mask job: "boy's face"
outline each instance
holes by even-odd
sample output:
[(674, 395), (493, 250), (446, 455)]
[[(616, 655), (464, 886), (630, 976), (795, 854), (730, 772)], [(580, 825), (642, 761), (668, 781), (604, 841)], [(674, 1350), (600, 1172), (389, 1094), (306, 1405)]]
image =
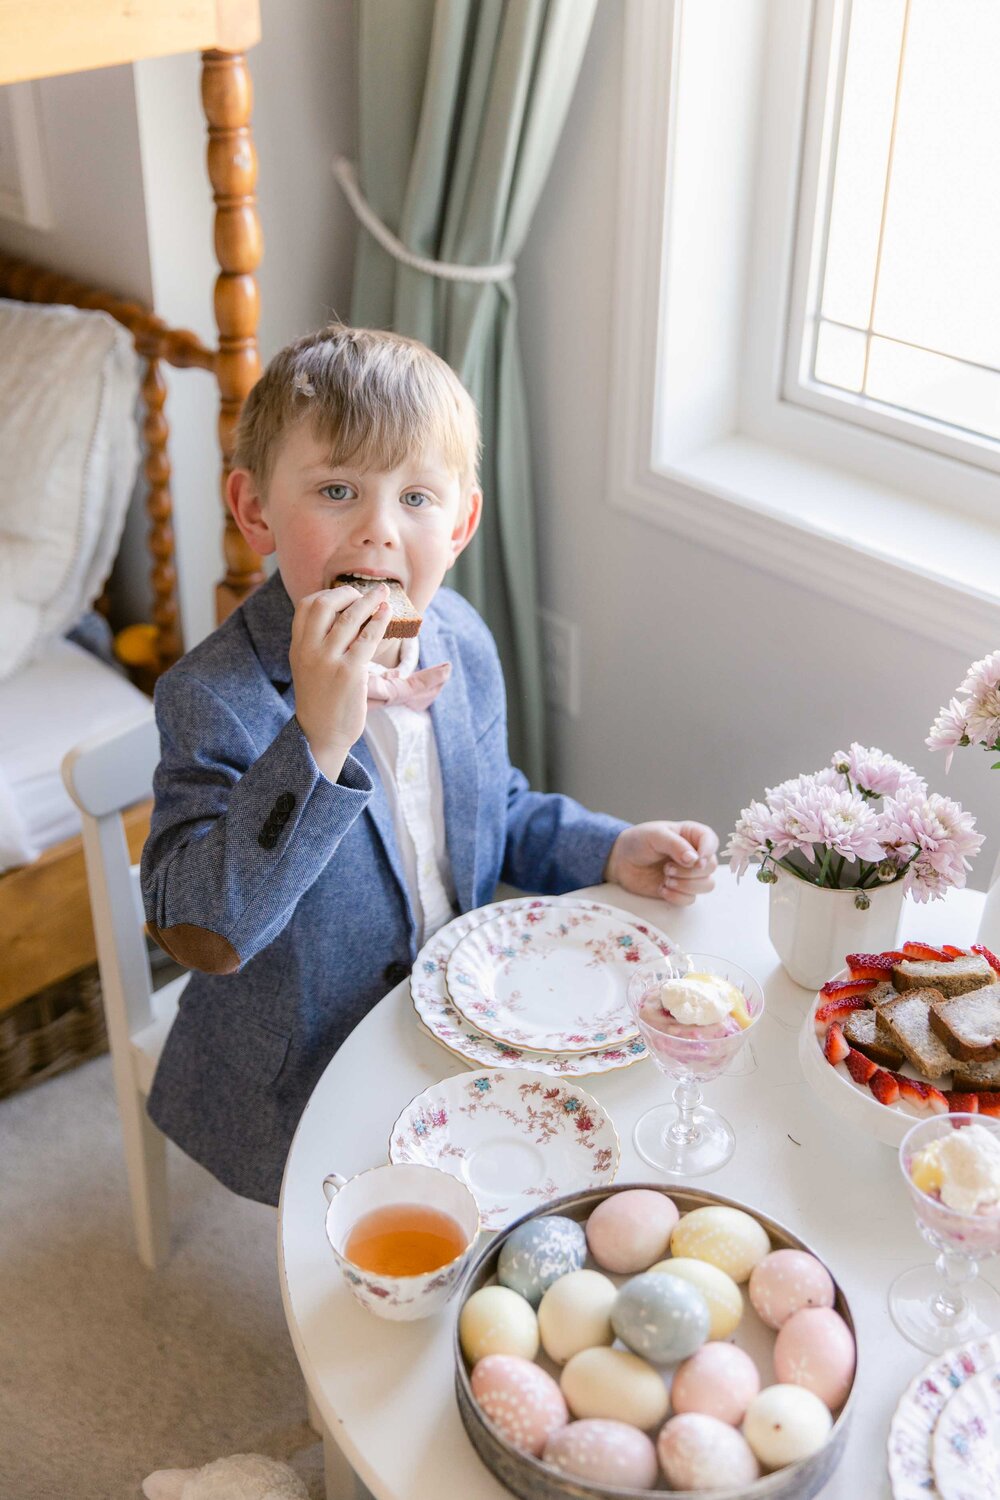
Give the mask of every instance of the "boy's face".
[(465, 505), (460, 477), (447, 467), (441, 455), (433, 451), (414, 455), (393, 472), (330, 464), (327, 448), (304, 422), (292, 429), (281, 442), (265, 497), (261, 497), (247, 471), (235, 471), (230, 480), (229, 503), (240, 529), (253, 549), (263, 556), (275, 551), (284, 584), (294, 606), (305, 596), (330, 587), (340, 573), (355, 573), (397, 579), (418, 611), (424, 613), (449, 569), (476, 532), (482, 496), (475, 490)]

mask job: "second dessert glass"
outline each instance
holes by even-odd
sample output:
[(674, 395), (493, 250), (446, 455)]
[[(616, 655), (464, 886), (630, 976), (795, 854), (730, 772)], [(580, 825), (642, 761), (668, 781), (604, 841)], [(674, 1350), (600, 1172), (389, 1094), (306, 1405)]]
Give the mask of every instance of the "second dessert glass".
[(948, 1113), (915, 1124), (904, 1137), (899, 1148), (900, 1165), (911, 1197), (920, 1233), (938, 1253), (935, 1262), (903, 1272), (891, 1286), (888, 1297), (889, 1311), (895, 1326), (909, 1342), (930, 1353), (941, 1352), (966, 1341), (987, 1337), (1000, 1329), (1000, 1295), (990, 1285), (978, 1280), (978, 1261), (1000, 1253), (1000, 1208), (980, 1213), (959, 1212), (916, 1186), (911, 1175), (914, 1158), (935, 1140), (976, 1123), (1000, 1139), (1000, 1120), (978, 1114)]
[[(734, 962), (714, 955), (694, 953), (675, 955), (632, 975), (627, 992), (628, 1004), (657, 1068), (676, 1081), (671, 1103), (657, 1106), (646, 1112), (637, 1122), (632, 1139), (641, 1158), (665, 1174), (682, 1177), (704, 1176), (723, 1167), (733, 1154), (736, 1139), (732, 1126), (720, 1113), (704, 1104), (700, 1085), (717, 1077), (732, 1063), (764, 1013), (764, 996), (759, 982)], [(689, 975), (713, 975), (731, 984), (743, 996), (749, 1023), (728, 1035), (718, 1035), (718, 1026), (683, 1026), (657, 1013), (656, 1006), (663, 983)]]

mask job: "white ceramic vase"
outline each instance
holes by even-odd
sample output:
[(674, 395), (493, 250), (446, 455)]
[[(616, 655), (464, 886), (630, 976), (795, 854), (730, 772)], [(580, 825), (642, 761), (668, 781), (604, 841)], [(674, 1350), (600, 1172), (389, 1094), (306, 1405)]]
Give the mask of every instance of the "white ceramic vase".
[(871, 904), (861, 911), (855, 904), (856, 891), (822, 888), (779, 868), (776, 883), (770, 886), (769, 937), (787, 973), (797, 983), (814, 991), (843, 968), (847, 953), (883, 951), (895, 946), (904, 894), (902, 881), (879, 885), (865, 892)]
[(995, 954), (1000, 948), (1000, 855), (998, 855), (992, 874), (977, 934), (977, 941), (987, 947)]

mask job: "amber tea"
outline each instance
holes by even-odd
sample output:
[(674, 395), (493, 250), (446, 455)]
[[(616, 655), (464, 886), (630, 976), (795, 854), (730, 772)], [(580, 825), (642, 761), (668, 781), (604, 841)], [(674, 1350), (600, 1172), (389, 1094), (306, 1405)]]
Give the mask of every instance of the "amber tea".
[(348, 1261), (360, 1269), (377, 1275), (403, 1277), (428, 1273), (446, 1265), (457, 1258), (467, 1247), (468, 1237), (452, 1217), (436, 1209), (417, 1204), (397, 1204), (375, 1209), (360, 1217), (350, 1230), (342, 1252)]

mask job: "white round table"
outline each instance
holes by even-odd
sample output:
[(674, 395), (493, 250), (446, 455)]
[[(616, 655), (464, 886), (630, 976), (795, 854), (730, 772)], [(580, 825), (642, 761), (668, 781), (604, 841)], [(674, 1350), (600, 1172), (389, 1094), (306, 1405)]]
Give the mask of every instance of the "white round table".
[[(461, 1426), (455, 1399), (452, 1345), (454, 1306), (436, 1318), (406, 1324), (378, 1319), (357, 1305), (337, 1270), (325, 1237), (323, 1179), (331, 1170), (347, 1176), (386, 1160), (391, 1127), (403, 1106), (431, 1083), (464, 1070), (461, 1062), (420, 1031), (405, 982), (389, 993), (353, 1032), (322, 1075), (300, 1122), (286, 1166), (279, 1209), (279, 1265), (286, 1318), (314, 1407), (350, 1465), (379, 1500), (506, 1500), (509, 1494), (481, 1464)], [(807, 1089), (797, 1061), (797, 1032), (766, 1016), (753, 1036), (756, 1070), (715, 1080), (705, 1094), (734, 1123), (737, 1151), (724, 1169), (691, 1183), (745, 1201), (800, 1233), (832, 1267), (849, 1300), (859, 1334), (858, 1385), (852, 1427), (842, 1464), (822, 1493), (825, 1500), (873, 1500), (890, 1495), (884, 1455), (890, 1417), (905, 1386), (929, 1358), (898, 1335), (888, 1316), (885, 1293), (897, 1273), (932, 1256), (918, 1232), (894, 1151), (833, 1114)], [(738, 886), (727, 869), (720, 870), (716, 890), (682, 911), (602, 885), (580, 893), (629, 910), (668, 932), (683, 948), (729, 955), (757, 976), (777, 1014), (796, 1004), (803, 1014), (812, 996), (784, 976), (767, 936), (767, 890), (750, 875)], [(617, 1182), (653, 1180), (656, 1174), (636, 1155), (630, 1138), (637, 1115), (668, 1096), (671, 1086), (648, 1059), (621, 1071), (582, 1081), (614, 1118), (623, 1148)], [(983, 895), (965, 890), (925, 906), (904, 906), (903, 936), (965, 945), (974, 940)], [(327, 1461), (330, 1497), (350, 1494), (332, 1451)], [(994, 1262), (982, 1273), (998, 1285)]]

